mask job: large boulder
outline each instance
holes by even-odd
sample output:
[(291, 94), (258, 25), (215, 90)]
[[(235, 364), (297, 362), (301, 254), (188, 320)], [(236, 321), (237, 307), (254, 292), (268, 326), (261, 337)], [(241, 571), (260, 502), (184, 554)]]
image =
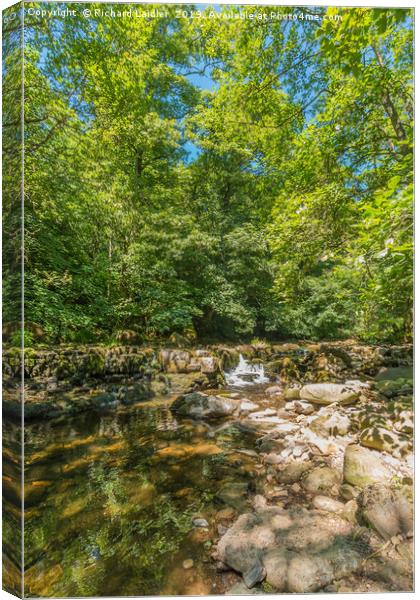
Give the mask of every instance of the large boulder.
[(363, 558), (357, 545), (352, 540), (352, 525), (347, 521), (334, 514), (313, 510), (309, 511), (300, 507), (292, 510), (285, 510), (278, 507), (268, 507), (255, 512), (241, 515), (218, 543), (218, 555), (221, 561), (244, 575), (265, 570), (267, 582), (279, 592), (292, 592), (299, 593), (316, 591), (335, 579), (349, 574), (357, 568)]
[(355, 444), (351, 444), (346, 447), (344, 458), (344, 462), (343, 473), (344, 481), (354, 486), (362, 488), (373, 483), (385, 483), (389, 481), (393, 473), (386, 463), (382, 460), (380, 455), (376, 452), (362, 447)]
[(300, 399), (308, 401), (314, 404), (327, 405), (335, 403), (348, 404), (355, 402), (359, 398), (362, 388), (355, 383), (342, 384), (334, 383), (316, 383), (303, 386), (300, 391)]
[(402, 433), (397, 433), (386, 428), (378, 427), (370, 427), (363, 430), (360, 435), (360, 444), (366, 447), (385, 452), (397, 457), (400, 457), (411, 452), (412, 450), (412, 446), (411, 437)]
[(197, 392), (193, 392), (181, 396), (176, 399), (171, 406), (172, 411), (181, 416), (190, 417), (196, 419), (208, 419), (224, 417), (232, 414), (238, 407), (238, 402), (230, 398), (218, 396), (207, 395)]
[(359, 496), (357, 500), (364, 519), (370, 525), (385, 539), (389, 539), (394, 536), (400, 534), (406, 534), (413, 530), (413, 510), (412, 503), (398, 490), (393, 489), (387, 485), (375, 483), (366, 487)]

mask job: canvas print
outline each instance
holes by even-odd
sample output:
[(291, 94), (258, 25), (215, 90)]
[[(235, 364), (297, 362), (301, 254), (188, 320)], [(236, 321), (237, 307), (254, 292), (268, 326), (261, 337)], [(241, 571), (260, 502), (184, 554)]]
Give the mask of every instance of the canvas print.
[(413, 591), (413, 358), (412, 354), (413, 36), (413, 8), (196, 4), (49, 2), (20, 2), (3, 11), (3, 575), (3, 588), (18, 597), (68, 597)]

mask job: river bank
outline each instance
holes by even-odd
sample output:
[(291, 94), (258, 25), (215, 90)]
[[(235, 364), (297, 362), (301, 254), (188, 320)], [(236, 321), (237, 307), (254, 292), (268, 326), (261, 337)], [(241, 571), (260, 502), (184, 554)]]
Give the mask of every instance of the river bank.
[(131, 404), (162, 394), (171, 392), (173, 383), (181, 380), (183, 391), (222, 387), (226, 383), (224, 373), (238, 366), (241, 356), (253, 362), (263, 364), (269, 381), (298, 382), (342, 381), (354, 377), (374, 377), (383, 368), (412, 366), (412, 349), (411, 345), (395, 346), (377, 346), (358, 344), (351, 340), (342, 342), (269, 344), (264, 342), (244, 345), (214, 345), (191, 348), (156, 348), (132, 345), (100, 346), (59, 346), (46, 349), (25, 349), (24, 366), (19, 348), (5, 348), (3, 355), (3, 411), (9, 416), (20, 418), (21, 402), (21, 374), (24, 367), (25, 381), (25, 418), (48, 418), (95, 409), (100, 410)]

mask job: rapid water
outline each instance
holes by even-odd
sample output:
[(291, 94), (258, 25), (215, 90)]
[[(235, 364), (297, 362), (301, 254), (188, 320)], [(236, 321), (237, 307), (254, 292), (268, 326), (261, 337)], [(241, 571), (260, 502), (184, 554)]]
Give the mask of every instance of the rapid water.
[(264, 366), (262, 363), (251, 363), (244, 358), (240, 353), (238, 366), (225, 373), (226, 382), (229, 386), (236, 387), (245, 387), (251, 384), (263, 384), (269, 382), (269, 378), (265, 375)]

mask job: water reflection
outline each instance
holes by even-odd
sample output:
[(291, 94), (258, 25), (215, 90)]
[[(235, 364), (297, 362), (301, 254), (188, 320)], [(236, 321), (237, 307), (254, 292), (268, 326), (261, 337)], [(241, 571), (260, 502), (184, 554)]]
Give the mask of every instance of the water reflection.
[[(237, 451), (254, 447), (254, 435), (235, 426), (225, 427), (175, 419), (168, 408), (170, 400), (166, 399), (111, 415), (82, 415), (65, 421), (30, 424), (26, 429), (25, 474), (25, 540), (26, 594), (30, 596), (142, 595), (157, 594), (207, 594), (223, 592), (223, 576), (217, 575), (209, 555), (215, 532), (214, 515), (221, 507), (215, 494), (228, 481), (255, 481), (257, 474), (253, 457)], [(208, 518), (209, 529), (193, 529), (192, 518), (198, 515)], [(186, 572), (182, 567), (183, 560), (194, 559), (194, 567)]]

